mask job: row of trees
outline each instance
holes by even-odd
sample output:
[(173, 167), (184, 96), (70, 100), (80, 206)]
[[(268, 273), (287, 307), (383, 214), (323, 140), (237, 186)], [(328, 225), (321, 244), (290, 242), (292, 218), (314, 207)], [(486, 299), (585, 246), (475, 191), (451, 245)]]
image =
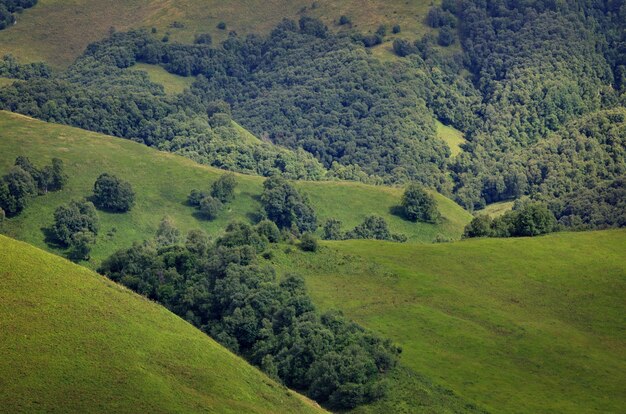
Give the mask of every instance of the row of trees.
[(269, 241), (277, 236), (277, 226), (266, 220), (255, 227), (242, 223), (233, 223), (227, 227), (225, 234), (212, 243), (203, 231), (191, 231), (183, 242), (180, 233), (172, 230), (172, 223), (161, 225), (156, 242), (149, 241), (118, 252), (103, 262), (99, 272), (162, 304), (288, 386), (303, 392), (330, 408), (345, 409), (380, 398), (386, 392), (382, 376), (394, 366), (400, 350), (391, 343), (347, 320), (337, 312), (319, 313), (307, 293), (302, 279), (294, 275), (285, 275), (279, 279), (272, 268), (259, 263), (256, 255), (265, 249)]
[(380, 216), (372, 215), (366, 217), (363, 222), (350, 231), (342, 232), (342, 222), (335, 218), (331, 218), (326, 221), (324, 225), (322, 238), (326, 240), (368, 239), (379, 240), (386, 240), (400, 242), (404, 242), (408, 239), (405, 235), (401, 234), (392, 233), (389, 228), (387, 222)]
[(479, 237), (527, 237), (536, 236), (553, 232), (558, 230), (557, 220), (552, 212), (548, 209), (546, 205), (540, 203), (516, 202), (514, 209), (497, 218), (493, 219), (487, 215), (480, 215), (474, 218), (466, 227), (464, 233), (464, 237), (468, 238)]
[(27, 205), (32, 198), (36, 196), (45, 194), (49, 191), (58, 191), (62, 189), (67, 182), (68, 178), (64, 171), (63, 161), (53, 157), (52, 164), (39, 169), (33, 165), (27, 157), (19, 156), (16, 160), (14, 165), (9, 172), (0, 178), (0, 208), (5, 216), (12, 217), (18, 215)]

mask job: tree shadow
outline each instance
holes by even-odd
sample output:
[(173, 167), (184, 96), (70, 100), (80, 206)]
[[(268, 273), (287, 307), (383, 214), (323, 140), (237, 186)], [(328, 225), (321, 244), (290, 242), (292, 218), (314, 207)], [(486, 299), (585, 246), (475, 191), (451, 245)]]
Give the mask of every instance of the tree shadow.
[(406, 220), (406, 218), (404, 214), (404, 210), (401, 205), (396, 205), (389, 208), (389, 212), (391, 215), (399, 217), (405, 220)]
[(58, 241), (52, 227), (43, 227), (39, 229), (41, 230), (41, 231), (44, 236), (44, 241), (49, 247), (59, 249), (65, 249), (66, 247)]

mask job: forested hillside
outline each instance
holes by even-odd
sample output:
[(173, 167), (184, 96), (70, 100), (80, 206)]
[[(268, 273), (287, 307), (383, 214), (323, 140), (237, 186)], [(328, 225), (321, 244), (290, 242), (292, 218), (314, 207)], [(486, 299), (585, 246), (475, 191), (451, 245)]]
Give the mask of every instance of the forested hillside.
[[(605, 193), (621, 186), (626, 168), (624, 158), (624, 52), (623, 25), (625, 8), (622, 1), (550, 3), (537, 1), (484, 3), (466, 0), (433, 6), (424, 21), (432, 30), (414, 42), (394, 37), (402, 27), (391, 32), (383, 26), (373, 35), (353, 29), (338, 31), (313, 17), (314, 12), (305, 10), (298, 21), (284, 20), (267, 35), (240, 36), (233, 32), (219, 45), (199, 31), (193, 45), (176, 43), (152, 31), (121, 32), (93, 45), (66, 71), (53, 75), (44, 67), (21, 66), (5, 60), (3, 73), (28, 80), (5, 87), (0, 93), (1, 107), (44, 119), (129, 138), (223, 168), (265, 175), (280, 172), (291, 178), (321, 179), (337, 178), (379, 183), (418, 181), (451, 196), (470, 210), (495, 202), (528, 196), (547, 203), (562, 225), (578, 227), (621, 226), (621, 205)], [(179, 95), (167, 95), (142, 72), (125, 70), (137, 62), (162, 66), (169, 72), (196, 80)], [(437, 119), (466, 133), (462, 153), (452, 158), (449, 147), (436, 135)], [(244, 145), (232, 140), (231, 118), (270, 144)], [(558, 179), (553, 171), (580, 167), (581, 163), (592, 164), (594, 171), (583, 180)], [(370, 47), (393, 38), (397, 60), (382, 62)], [(549, 155), (556, 144), (568, 148), (566, 157)], [(606, 220), (588, 218), (612, 211)], [(576, 202), (577, 193), (592, 201)]]

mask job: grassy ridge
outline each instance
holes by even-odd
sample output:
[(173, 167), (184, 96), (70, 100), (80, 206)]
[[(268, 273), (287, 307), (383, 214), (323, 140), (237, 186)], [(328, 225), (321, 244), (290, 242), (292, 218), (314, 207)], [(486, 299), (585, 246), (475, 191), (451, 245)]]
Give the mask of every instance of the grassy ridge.
[[(400, 24), (403, 30), (400, 36), (412, 39), (428, 30), (422, 22), (432, 2), (423, 0), (405, 0), (377, 1), (343, 0), (339, 2), (330, 0), (248, 0), (223, 1), (217, 0), (184, 0), (175, 2), (163, 0), (77, 0), (70, 2), (59, 0), (40, 0), (36, 6), (17, 15), (17, 24), (0, 32), (0, 55), (11, 53), (23, 62), (45, 61), (57, 67), (67, 66), (81, 53), (88, 44), (104, 37), (112, 30), (122, 31), (137, 27), (158, 28), (158, 37), (169, 31), (171, 41), (191, 42), (196, 33), (210, 32), (217, 41), (224, 39), (231, 29), (240, 34), (266, 33), (284, 18), (298, 19), (304, 7), (308, 15), (321, 18), (328, 24), (338, 29), (333, 23), (342, 15), (350, 16), (354, 28), (364, 32), (373, 31), (381, 24), (389, 25)], [(221, 20), (227, 24), (227, 30), (219, 30), (215, 27)], [(175, 21), (183, 23), (183, 28), (173, 28), (169, 26)], [(390, 49), (389, 42), (379, 49)]]
[(403, 347), (402, 364), (423, 374), (489, 411), (507, 413), (563, 413), (622, 412), (626, 406), (624, 387), (626, 380), (626, 256), (626, 230), (581, 233), (562, 233), (529, 239), (486, 239), (434, 245), (405, 245), (364, 241), (325, 242), (322, 254), (289, 253), (277, 252), (273, 261), (285, 270), (296, 268), (305, 275), (313, 298), (323, 308), (340, 308), (349, 317), (395, 341)]
[(325, 412), (311, 402), (279, 385), (190, 325), (166, 310), (82, 267), (18, 241), (0, 236), (0, 353), (0, 378), (7, 379), (0, 388), (0, 411), (13, 413), (50, 412), (76, 413), (97, 412), (135, 413), (139, 412), (162, 413), (182, 412), (189, 413), (274, 413), (278, 412), (307, 413)]
[[(66, 189), (35, 198), (29, 207), (17, 217), (6, 222), (4, 232), (13, 237), (40, 247), (59, 251), (46, 243), (46, 229), (52, 225), (54, 209), (70, 200), (83, 198), (91, 194), (94, 181), (101, 172), (108, 171), (130, 181), (137, 193), (137, 206), (128, 214), (113, 214), (100, 212), (101, 231), (92, 255), (95, 259), (92, 266), (118, 249), (153, 236), (163, 216), (170, 215), (183, 232), (196, 228), (203, 228), (214, 235), (220, 232), (228, 222), (237, 219), (248, 220), (259, 212), (261, 208), (258, 198), (262, 191), (262, 177), (239, 175), (235, 199), (216, 220), (209, 222), (197, 217), (195, 209), (184, 204), (191, 189), (207, 189), (223, 172), (214, 168), (199, 165), (185, 158), (155, 150), (127, 140), (115, 138), (70, 127), (46, 123), (8, 112), (0, 112), (0, 172), (7, 171), (18, 155), (28, 156), (37, 165), (48, 164), (53, 156), (64, 160), (70, 179)], [(465, 224), (471, 219), (471, 215), (450, 200), (440, 195), (436, 196), (445, 220), (439, 225), (412, 223), (391, 214), (392, 207), (400, 203), (401, 189), (372, 186), (341, 182), (298, 182), (297, 186), (310, 196), (321, 220), (332, 216), (344, 220), (345, 227), (356, 225), (361, 218), (369, 214), (378, 214), (386, 218), (393, 232), (405, 233), (412, 241), (430, 242), (439, 233), (447, 237), (459, 237)]]

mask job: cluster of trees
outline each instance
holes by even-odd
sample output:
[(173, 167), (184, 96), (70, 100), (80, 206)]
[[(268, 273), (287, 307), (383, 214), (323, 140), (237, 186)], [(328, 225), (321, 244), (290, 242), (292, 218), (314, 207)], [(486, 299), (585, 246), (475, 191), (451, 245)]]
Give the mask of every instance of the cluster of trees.
[(68, 205), (60, 206), (54, 211), (54, 218), (53, 233), (56, 240), (62, 245), (66, 247), (70, 247), (69, 256), (72, 260), (88, 260), (91, 249), (91, 245), (95, 243), (96, 238), (99, 228), (99, 221), (94, 204), (89, 201), (84, 200), (82, 201), (71, 201)]
[(479, 237), (527, 237), (536, 236), (553, 232), (558, 229), (557, 221), (554, 215), (545, 204), (534, 202), (516, 202), (514, 206), (513, 210), (507, 212), (503, 215), (494, 219), (487, 215), (480, 215), (474, 218), (466, 227), (464, 233), (464, 237), (468, 238)]
[(4, 29), (9, 26), (15, 23), (15, 13), (19, 13), (26, 9), (34, 6), (37, 2), (37, 0), (0, 0), (0, 30)]
[(192, 190), (187, 199), (188, 204), (197, 207), (204, 217), (210, 220), (215, 219), (226, 204), (230, 202), (234, 199), (234, 193), (237, 183), (234, 173), (227, 173), (222, 175), (219, 179), (212, 183), (210, 192), (204, 192), (196, 189)]
[(32, 198), (36, 196), (45, 194), (49, 191), (57, 191), (62, 189), (67, 182), (68, 178), (64, 171), (63, 161), (53, 157), (52, 164), (39, 169), (33, 165), (27, 157), (20, 156), (17, 157), (13, 168), (6, 174), (0, 178), (0, 208), (3, 216), (13, 217), (21, 212)]
[(420, 184), (412, 183), (406, 188), (402, 198), (401, 205), (404, 217), (409, 220), (415, 222), (419, 221), (433, 223), (437, 222), (441, 216), (437, 208), (436, 202), (433, 196), (426, 191)]
[(260, 199), (268, 219), (274, 222), (279, 228), (291, 231), (295, 234), (307, 233), (314, 232), (317, 228), (317, 216), (307, 197), (301, 193), (283, 177), (277, 175), (269, 178), (264, 182), (264, 189)]
[(322, 239), (327, 240), (368, 239), (381, 240), (385, 240), (399, 242), (406, 242), (407, 238), (405, 235), (391, 232), (384, 218), (376, 215), (366, 216), (363, 222), (350, 231), (342, 232), (342, 222), (335, 218), (330, 218), (324, 223)]
[(27, 80), (33, 78), (49, 78), (52, 73), (50, 67), (45, 64), (40, 62), (24, 64), (20, 64), (11, 54), (5, 55), (0, 60), (0, 77), (12, 78), (13, 79)]
[(269, 240), (266, 231), (276, 237), (277, 229), (267, 220), (255, 227), (242, 223), (234, 223), (228, 226), (224, 235), (212, 243), (203, 231), (191, 231), (182, 243), (179, 236), (162, 237), (173, 234), (170, 224), (159, 227), (158, 243), (149, 241), (118, 252), (103, 262), (99, 272), (162, 304), (288, 386), (303, 392), (331, 408), (345, 409), (380, 398), (386, 392), (382, 375), (394, 366), (400, 351), (388, 340), (384, 340), (347, 320), (337, 312), (319, 313), (306, 292), (303, 279), (292, 274), (278, 278), (273, 268), (260, 264), (256, 255), (264, 250)]
[(102, 173), (97, 179), (94, 184), (93, 195), (93, 203), (99, 208), (106, 211), (123, 213), (129, 211), (133, 206), (135, 202), (135, 194), (129, 182), (120, 179), (114, 175), (107, 173)]

